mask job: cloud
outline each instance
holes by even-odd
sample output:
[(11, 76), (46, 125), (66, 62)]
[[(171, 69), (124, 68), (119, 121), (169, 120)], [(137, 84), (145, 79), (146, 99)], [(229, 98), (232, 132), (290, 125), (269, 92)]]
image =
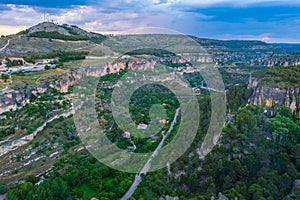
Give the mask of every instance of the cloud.
[(0, 25), (0, 35), (5, 35), (14, 34), (19, 32), (29, 27), (23, 26), (16, 26), (4, 25)]
[(1, 3), (4, 4), (11, 4), (20, 5), (37, 6), (51, 8), (56, 7), (54, 8), (61, 7), (69, 7), (75, 5), (86, 5), (86, 1), (84, 0), (37, 0), (1, 0)]
[[(32, 26), (43, 21), (44, 12), (48, 13), (47, 18), (61, 24), (65, 23), (77, 25), (85, 29), (96, 32), (117, 33), (140, 27), (161, 27), (175, 30), (186, 34), (195, 35), (201, 37), (223, 39), (250, 39), (261, 40), (271, 42), (282, 40), (283, 41), (293, 41), (300, 40), (300, 5), (295, 4), (294, 6), (276, 5), (284, 0), (274, 0), (271, 6), (265, 6), (266, 2), (270, 4), (271, 0), (245, 0), (243, 4), (249, 6), (236, 6), (241, 5), (240, 1), (232, 0), (162, 0), (151, 0), (147, 1), (129, 0), (118, 0), (112, 1), (108, 0), (93, 2), (95, 0), (91, 0), (85, 5), (74, 5), (67, 7), (58, 8), (52, 7), (47, 8), (38, 6), (6, 4), (0, 4), (0, 25), (15, 27), (25, 27)], [(288, 0), (286, 2), (292, 2)]]
[(263, 38), (259, 39), (265, 42), (269, 42), (272, 41), (272, 38), (271, 38), (267, 36), (265, 37), (261, 37)]
[(207, 7), (219, 5), (232, 6), (242, 7), (247, 6), (255, 5), (259, 4), (264, 5), (281, 5), (281, 4), (285, 5), (290, 4), (294, 5), (297, 4), (299, 5), (300, 3), (300, 2), (299, 2), (292, 0), (242, 0), (244, 1), (238, 0), (172, 0), (168, 1), (171, 2), (168, 4), (175, 5), (184, 5), (202, 7)]
[(43, 14), (38, 12), (32, 7), (25, 5), (18, 5), (9, 4), (5, 5), (6, 9), (0, 12), (1, 17), (0, 20), (0, 25), (17, 26), (29, 26), (40, 21), (43, 15)]

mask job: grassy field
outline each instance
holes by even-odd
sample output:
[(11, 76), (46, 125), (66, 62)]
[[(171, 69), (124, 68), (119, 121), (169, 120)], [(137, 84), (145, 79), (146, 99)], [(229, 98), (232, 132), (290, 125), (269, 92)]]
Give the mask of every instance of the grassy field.
[(5, 87), (10, 87), (10, 80), (5, 81), (1, 79), (0, 80), (0, 90), (7, 88)]
[(82, 67), (93, 67), (106, 64), (110, 62), (115, 61), (111, 58), (87, 58), (89, 59), (74, 61), (72, 61), (64, 64), (65, 68), (70, 69), (78, 69)]
[(66, 69), (56, 68), (57, 69), (53, 69), (42, 71), (33, 72), (23, 73), (13, 74), (12, 77), (12, 88), (25, 84), (28, 86), (32, 86), (42, 82), (42, 81), (50, 78), (53, 76), (58, 75), (62, 75), (68, 72), (69, 70), (70, 69)]

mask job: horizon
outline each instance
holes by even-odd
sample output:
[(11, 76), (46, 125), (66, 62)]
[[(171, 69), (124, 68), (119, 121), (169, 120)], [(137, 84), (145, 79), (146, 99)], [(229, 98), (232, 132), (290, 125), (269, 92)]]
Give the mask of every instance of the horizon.
[[(290, 45), (288, 44), (295, 45), (300, 44), (300, 42), (271, 42), (255, 39), (221, 39), (217, 38), (201, 37), (194, 35), (185, 35), (187, 36), (196, 37), (200, 39), (216, 40), (225, 41), (253, 41), (263, 42), (269, 44), (285, 44)], [(41, 22), (32, 26), (20, 28), (21, 29), (16, 29), (16, 31), (12, 33), (5, 35), (5, 34), (1, 34), (1, 32), (0, 31), (0, 35), (4, 35), (5, 37), (9, 37), (10, 36), (15, 35), (24, 30), (26, 30), (34, 26), (44, 23), (51, 23), (59, 25), (67, 24), (66, 23), (56, 23), (49, 21), (44, 21), (42, 22)], [(75, 24), (68, 24), (69, 25), (73, 25), (77, 26), (83, 30), (90, 32), (92, 32), (104, 35), (114, 35), (112, 36), (119, 35), (131, 35), (129, 34), (124, 34), (121, 32), (107, 32), (89, 31)], [(145, 34), (145, 33), (132, 33), (132, 35)], [(148, 34), (160, 34), (158, 33), (146, 33), (146, 36)], [(148, 26), (147, 28), (149, 28)], [(179, 34), (181, 34), (180, 32)]]
[(7, 35), (13, 34), (47, 20), (61, 24), (65, 23), (70, 24), (75, 24), (85, 30), (99, 33), (116, 34), (131, 29), (141, 27), (160, 27), (175, 30), (186, 35), (192, 35), (201, 38), (207, 38), (221, 40), (251, 40), (263, 41), (269, 43), (283, 43), (300, 44), (300, 2), (294, 2), (290, 0), (249, 0), (242, 2), (235, 0), (220, 0), (202, 1), (190, 0), (186, 1), (180, 0), (154, 0), (142, 2), (134, 0), (117, 0), (112, 2), (107, 0), (98, 1), (90, 0), (77, 0), (72, 2), (68, 1), (61, 2), (55, 1), (48, 2), (43, 0), (38, 2), (33, 0), (28, 1), (20, 0), (3, 0), (0, 4), (0, 35)]

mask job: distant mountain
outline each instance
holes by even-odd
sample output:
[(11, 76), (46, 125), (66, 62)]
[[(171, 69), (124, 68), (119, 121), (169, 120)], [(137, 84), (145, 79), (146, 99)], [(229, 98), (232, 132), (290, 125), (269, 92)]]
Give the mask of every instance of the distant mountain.
[(262, 41), (244, 40), (223, 40), (207, 39), (203, 39), (195, 37), (193, 37), (196, 41), (205, 48), (212, 52), (222, 53), (226, 52), (227, 53), (239, 53), (244, 55), (248, 55), (248, 54), (252, 55), (271, 54), (282, 54), (286, 52), (282, 49), (276, 47), (271, 44), (266, 43)]
[(287, 51), (287, 53), (296, 53), (300, 52), (300, 44), (295, 44), (281, 43), (277, 43), (275, 44), (271, 44), (274, 46), (278, 48), (279, 48), (283, 49)]
[[(7, 56), (12, 57), (20, 57), (34, 55), (38, 55), (60, 50), (63, 51), (85, 51), (89, 52), (96, 46), (104, 41), (107, 37), (101, 34), (86, 31), (76, 26), (65, 24), (61, 25), (48, 22), (43, 22), (18, 33), (18, 34), (0, 38), (0, 58), (3, 58)], [(242, 41), (234, 40), (228, 41), (208, 39), (203, 39), (191, 36), (195, 40), (214, 57), (215, 61), (221, 64), (230, 64), (234, 62), (240, 62), (245, 63), (256, 59), (268, 57), (274, 54), (286, 54), (286, 49), (259, 41)], [(117, 41), (119, 37), (124, 38), (121, 36), (113, 36)], [(150, 38), (155, 39), (154, 35), (150, 36)], [(129, 37), (139, 37), (138, 35)], [(160, 41), (167, 43), (170, 41)]]

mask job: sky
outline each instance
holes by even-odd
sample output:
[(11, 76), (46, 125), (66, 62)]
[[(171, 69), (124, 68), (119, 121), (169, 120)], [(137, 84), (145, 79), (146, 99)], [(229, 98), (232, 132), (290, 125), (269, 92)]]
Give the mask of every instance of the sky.
[(289, 43), (300, 43), (300, 0), (147, 0), (76, 0), (72, 1), (68, 0), (0, 0), (0, 33), (5, 35), (14, 33), (47, 20), (62, 24), (73, 24), (90, 31), (105, 33), (119, 33), (126, 32), (134, 28), (149, 27), (160, 27), (174, 30), (184, 34), (193, 35), (203, 38), (247, 40), (259, 40), (271, 43), (276, 43), (280, 42)]

